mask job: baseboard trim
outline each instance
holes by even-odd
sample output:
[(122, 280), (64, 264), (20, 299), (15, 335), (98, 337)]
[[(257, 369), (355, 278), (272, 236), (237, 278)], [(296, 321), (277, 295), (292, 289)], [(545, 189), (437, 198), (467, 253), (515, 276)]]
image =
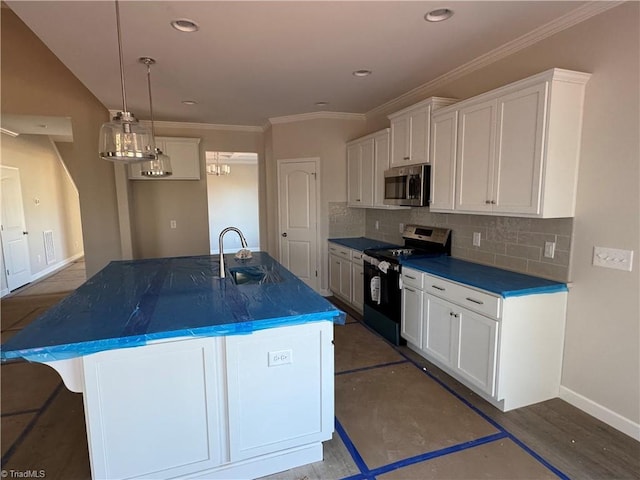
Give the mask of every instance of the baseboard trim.
[(66, 259), (58, 262), (35, 274), (31, 275), (31, 282), (37, 281), (58, 271), (79, 259), (84, 256), (84, 252), (81, 252)]
[(561, 399), (600, 420), (614, 428), (631, 437), (640, 442), (640, 424), (633, 421), (601, 405), (586, 397), (563, 386), (560, 386), (560, 391), (559, 395)]

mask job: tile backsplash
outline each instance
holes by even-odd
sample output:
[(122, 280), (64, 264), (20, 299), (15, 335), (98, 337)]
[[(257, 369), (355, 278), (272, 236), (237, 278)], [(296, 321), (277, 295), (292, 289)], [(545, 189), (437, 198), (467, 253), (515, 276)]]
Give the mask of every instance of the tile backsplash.
[[(400, 231), (400, 224), (416, 224), (448, 227), (453, 231), (452, 256), (458, 258), (519, 272), (564, 282), (570, 281), (570, 255), (573, 225), (573, 218), (539, 219), (478, 215), (431, 213), (428, 208), (412, 208), (407, 210), (388, 210), (366, 209), (365, 227), (363, 235), (367, 237), (399, 244), (404, 243)], [(554, 258), (543, 257), (545, 242), (555, 242), (555, 251)], [(472, 240), (474, 232), (480, 233), (481, 241), (479, 246), (473, 246)], [(361, 215), (360, 209), (350, 209), (344, 205), (345, 210), (359, 210), (352, 215)], [(361, 233), (341, 236), (361, 236)]]
[(347, 202), (329, 202), (328, 206), (329, 212), (329, 238), (344, 238), (365, 236), (365, 226), (366, 210), (361, 208), (353, 208), (347, 207)]

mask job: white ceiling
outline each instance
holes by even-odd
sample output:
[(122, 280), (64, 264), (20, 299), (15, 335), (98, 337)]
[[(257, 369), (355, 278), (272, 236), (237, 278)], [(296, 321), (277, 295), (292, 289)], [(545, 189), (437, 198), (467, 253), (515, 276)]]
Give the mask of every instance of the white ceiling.
[[(158, 63), (151, 67), (154, 114), (156, 120), (218, 124), (263, 126), (269, 118), (321, 111), (364, 113), (533, 31), (544, 25), (561, 24), (589, 6), (583, 1), (437, 1), (121, 1), (120, 6), (128, 109), (141, 119), (148, 119), (148, 98), (145, 66), (136, 61), (142, 56), (152, 56)], [(107, 108), (120, 111), (122, 106), (114, 5), (112, 1), (10, 1), (6, 4), (20, 17)], [(452, 9), (455, 16), (443, 23), (427, 23), (423, 17), (429, 10), (444, 7)], [(170, 20), (188, 18), (198, 23), (201, 29), (195, 33), (181, 33), (170, 27)], [(371, 77), (355, 78), (351, 72), (360, 69), (373, 70)], [(185, 106), (182, 100), (196, 100), (197, 106)], [(330, 102), (326, 107), (315, 106), (318, 101)]]

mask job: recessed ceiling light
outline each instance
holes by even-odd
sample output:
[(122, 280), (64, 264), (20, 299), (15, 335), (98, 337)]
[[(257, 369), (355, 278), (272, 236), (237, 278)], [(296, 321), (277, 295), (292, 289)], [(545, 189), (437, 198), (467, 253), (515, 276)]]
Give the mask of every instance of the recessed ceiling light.
[(185, 105), (189, 105), (189, 106), (198, 104), (196, 103), (198, 102), (191, 100), (184, 100), (181, 102)]
[(431, 22), (438, 22), (443, 21), (448, 19), (455, 13), (451, 10), (446, 8), (442, 8), (440, 9), (436, 9), (429, 12), (424, 16), (425, 20)]
[(361, 69), (353, 72), (353, 75), (357, 77), (364, 77), (368, 76), (372, 74), (372, 71), (370, 70), (365, 69)]
[(171, 22), (171, 26), (175, 29), (182, 32), (195, 32), (199, 30), (198, 24), (191, 20), (187, 19), (176, 19)]
[(319, 101), (315, 103), (316, 106), (320, 106), (320, 107), (329, 105), (329, 102), (325, 101)]

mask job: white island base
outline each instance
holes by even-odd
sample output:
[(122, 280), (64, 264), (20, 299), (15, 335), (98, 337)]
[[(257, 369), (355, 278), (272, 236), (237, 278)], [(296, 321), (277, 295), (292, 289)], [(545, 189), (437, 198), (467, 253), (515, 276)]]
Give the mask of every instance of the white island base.
[(256, 478), (321, 460), (323, 456), (322, 442), (331, 439), (334, 428), (334, 375), (333, 322), (328, 320), (256, 331), (250, 334), (218, 337), (184, 337), (160, 341), (143, 346), (110, 350), (71, 359), (46, 363), (59, 372), (69, 390), (83, 393), (92, 479), (168, 479), (173, 478), (240, 479)]

